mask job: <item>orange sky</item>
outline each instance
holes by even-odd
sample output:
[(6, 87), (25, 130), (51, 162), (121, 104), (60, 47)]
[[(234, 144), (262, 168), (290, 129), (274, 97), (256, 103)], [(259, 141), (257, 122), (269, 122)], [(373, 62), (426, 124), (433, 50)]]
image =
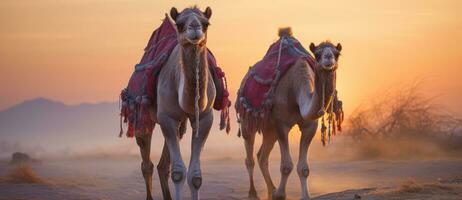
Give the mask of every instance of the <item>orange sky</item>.
[(134, 66), (140, 59), (149, 36), (172, 5), (181, 8), (195, 4), (212, 7), (213, 13), (209, 30), (208, 45), (218, 59), (218, 63), (226, 72), (233, 95), (247, 68), (261, 58), (270, 44), (277, 39), (277, 27), (292, 26), (295, 35), (307, 48), (310, 42), (319, 42), (326, 39), (342, 43), (343, 51), (338, 72), (338, 89), (348, 112), (368, 97), (381, 94), (380, 90), (402, 85), (416, 79), (427, 78), (425, 90), (432, 95), (442, 95), (441, 102), (453, 109), (462, 112), (462, 107), (455, 104), (462, 99), (462, 82), (458, 79), (462, 72), (462, 1), (427, 1), (421, 0), (359, 1), (246, 1), (242, 0), (226, 1), (174, 1), (86, 0), (72, 1), (50, 0), (1, 0), (0, 5), (0, 110), (24, 100), (42, 96), (72, 104), (84, 102), (116, 101), (120, 90), (125, 86)]

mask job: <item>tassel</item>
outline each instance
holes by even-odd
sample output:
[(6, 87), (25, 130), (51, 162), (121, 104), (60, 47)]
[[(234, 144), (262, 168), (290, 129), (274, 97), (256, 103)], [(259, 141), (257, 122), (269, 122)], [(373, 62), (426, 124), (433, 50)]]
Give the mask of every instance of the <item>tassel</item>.
[(224, 108), (221, 112), (220, 117), (220, 121), (219, 126), (220, 130), (223, 130), (224, 129), (226, 125), (225, 123), (225, 119), (224, 119), (225, 117)]
[(240, 139), (241, 135), (241, 124), (240, 124), (241, 122), (239, 114), (242, 110), (243, 109), (239, 109), (239, 111), (236, 111), (236, 116), (238, 127), (238, 133), (237, 135)]
[(229, 134), (231, 128), (230, 125), (230, 120), (229, 115), (228, 113), (227, 120), (226, 133)]
[(125, 111), (126, 107), (124, 105), (124, 98), (125, 98), (123, 94), (124, 94), (124, 90), (123, 89), (120, 95), (119, 94), (118, 106), (119, 104), (120, 114), (120, 118), (119, 123), (120, 127), (119, 138), (121, 138), (123, 134), (123, 117), (125, 116), (126, 110)]
[(120, 116), (120, 127), (119, 138), (121, 138), (123, 134), (123, 130), (122, 119), (123, 117), (121, 113)]
[(325, 124), (324, 116), (322, 117), (321, 132), (321, 140), (324, 147), (326, 144), (326, 130), (327, 128)]
[(337, 132), (336, 119), (334, 116), (332, 123), (333, 131), (333, 135), (335, 136)]

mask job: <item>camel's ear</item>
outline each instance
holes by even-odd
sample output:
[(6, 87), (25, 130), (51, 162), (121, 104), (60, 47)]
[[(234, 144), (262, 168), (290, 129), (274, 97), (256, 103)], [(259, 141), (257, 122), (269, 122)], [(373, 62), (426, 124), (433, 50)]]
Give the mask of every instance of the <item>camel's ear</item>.
[(339, 53), (342, 49), (342, 46), (339, 42), (336, 47), (336, 48), (338, 51)]
[(210, 19), (211, 15), (212, 15), (212, 11), (210, 7), (207, 7), (203, 13), (206, 18), (209, 19)]
[(309, 47), (311, 52), (315, 53), (315, 51), (316, 47), (314, 43), (311, 43)]
[(170, 11), (170, 15), (175, 22), (179, 14), (177, 9), (174, 7), (172, 7)]

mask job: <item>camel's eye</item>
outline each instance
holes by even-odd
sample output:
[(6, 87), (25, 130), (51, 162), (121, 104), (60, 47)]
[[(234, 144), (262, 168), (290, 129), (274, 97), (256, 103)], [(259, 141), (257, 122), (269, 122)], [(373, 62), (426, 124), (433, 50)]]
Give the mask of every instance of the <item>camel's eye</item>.
[(318, 50), (315, 54), (315, 58), (318, 60), (320, 60), (322, 57), (321, 52), (318, 52)]
[(204, 31), (206, 31), (208, 27), (210, 24), (209, 22), (205, 21), (206, 22), (202, 22), (202, 26)]
[(184, 30), (184, 23), (178, 23), (176, 24), (178, 31), (179, 32), (183, 32)]
[(334, 51), (335, 60), (337, 60), (340, 55), (340, 53), (336, 51), (335, 53)]

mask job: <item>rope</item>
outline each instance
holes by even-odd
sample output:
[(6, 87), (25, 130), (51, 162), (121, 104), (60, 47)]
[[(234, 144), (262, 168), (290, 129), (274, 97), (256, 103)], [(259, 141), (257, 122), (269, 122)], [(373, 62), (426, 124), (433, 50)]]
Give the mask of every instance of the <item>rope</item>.
[(199, 117), (200, 113), (199, 102), (200, 97), (199, 76), (200, 71), (199, 66), (199, 61), (200, 63), (197, 46), (194, 46), (194, 50), (196, 55), (195, 64), (196, 64), (195, 69), (196, 74), (195, 76), (196, 82), (196, 86), (195, 105), (195, 137), (198, 138), (199, 134)]
[(324, 114), (325, 99), (325, 85), (323, 81), (322, 83), (322, 105), (321, 103), (322, 107), (321, 105), (321, 111), (319, 112), (323, 111), (322, 113), (324, 117), (325, 112)]
[[(328, 142), (330, 142), (332, 134), (334, 134), (334, 136), (336, 131), (335, 128), (335, 124), (336, 122), (334, 110), (334, 102), (336, 97), (335, 93), (331, 95), (331, 97), (326, 106), (325, 99), (326, 97), (325, 84), (326, 83), (322, 82), (322, 98), (321, 109), (318, 113), (322, 113), (321, 132), (321, 139), (324, 146), (326, 143), (326, 133), (328, 137)], [(325, 118), (326, 112), (323, 111), (327, 111), (327, 127), (325, 124)]]
[(280, 60), (282, 51), (282, 45), (284, 41), (285, 37), (282, 37), (280, 42), (278, 55), (277, 66), (276, 68), (279, 68), (280, 64)]

